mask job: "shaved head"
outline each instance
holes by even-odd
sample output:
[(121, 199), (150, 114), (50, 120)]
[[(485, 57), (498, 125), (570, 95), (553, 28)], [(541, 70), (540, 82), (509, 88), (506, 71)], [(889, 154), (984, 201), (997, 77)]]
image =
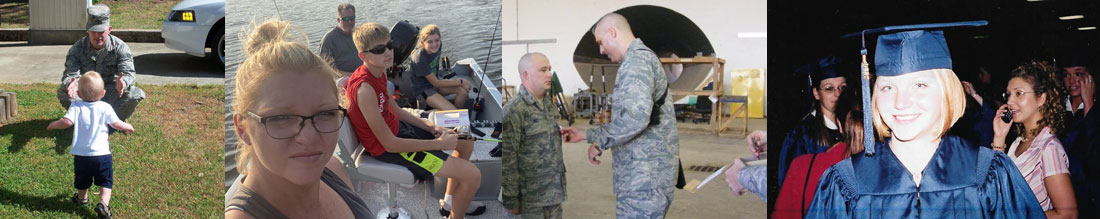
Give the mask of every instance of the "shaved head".
[(620, 32), (627, 33), (632, 33), (630, 25), (624, 16), (616, 13), (608, 13), (599, 19), (592, 31), (594, 35), (599, 31), (605, 30), (608, 28), (614, 28)]
[(529, 53), (522, 56), (519, 62), (519, 68), (522, 85), (537, 99), (541, 99), (550, 88), (553, 74), (548, 58), (544, 55), (540, 53)]
[(607, 56), (611, 61), (617, 63), (621, 61), (629, 46), (635, 39), (629, 24), (624, 16), (616, 13), (609, 13), (600, 18), (594, 26), (591, 32), (600, 50), (600, 53)]
[(528, 53), (522, 56), (520, 60), (519, 59), (518, 69), (521, 74), (526, 70), (530, 68), (534, 61), (534, 59), (538, 58), (541, 60), (547, 60), (546, 56), (543, 54), (536, 52), (534, 53)]

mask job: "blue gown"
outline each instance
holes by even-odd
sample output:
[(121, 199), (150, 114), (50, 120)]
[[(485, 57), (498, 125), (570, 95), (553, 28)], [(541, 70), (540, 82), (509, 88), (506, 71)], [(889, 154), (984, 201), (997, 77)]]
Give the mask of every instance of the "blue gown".
[[(972, 144), (989, 147), (992, 143), (993, 139), (993, 129), (992, 125), (997, 112), (988, 104), (978, 104), (978, 102), (968, 96), (965, 110), (963, 115), (948, 132), (948, 135), (953, 135), (958, 136), (970, 141)], [(988, 100), (984, 103), (990, 103)]]
[(1077, 202), (1079, 218), (1096, 218), (1100, 217), (1100, 178), (1100, 143), (1100, 113), (1095, 105), (1088, 115), (1084, 115), (1083, 110), (1078, 110), (1076, 114), (1066, 115), (1067, 128), (1059, 138), (1063, 145), (1069, 158), (1069, 168), (1071, 180)]
[(983, 147), (975, 146), (957, 136), (944, 136), (939, 147), (922, 173), (923, 177), (919, 187), (915, 185), (910, 174), (894, 155), (886, 142), (879, 142), (875, 145), (878, 152), (872, 157), (854, 155), (827, 169), (821, 178), (817, 192), (807, 212), (807, 218), (1046, 218), (1035, 196), (1012, 161), (1005, 154)]
[(779, 163), (777, 166), (777, 185), (781, 186), (791, 163), (795, 157), (805, 154), (812, 154), (821, 153), (827, 151), (831, 144), (838, 142), (841, 136), (839, 130), (830, 130), (825, 128), (828, 133), (830, 145), (821, 145), (814, 139), (818, 134), (823, 126), (816, 124), (820, 122), (813, 114), (808, 114), (798, 123), (800, 124), (786, 134), (781, 146), (779, 156)]

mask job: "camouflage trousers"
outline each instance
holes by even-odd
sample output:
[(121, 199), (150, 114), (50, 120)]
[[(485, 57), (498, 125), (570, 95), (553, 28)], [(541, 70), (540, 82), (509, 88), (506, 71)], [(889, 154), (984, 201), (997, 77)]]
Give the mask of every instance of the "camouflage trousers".
[(557, 204), (555, 205), (547, 206), (531, 208), (526, 208), (518, 215), (514, 218), (523, 219), (561, 219), (563, 210), (561, 204)]
[(664, 218), (673, 200), (674, 187), (667, 187), (648, 190), (637, 190), (619, 193), (616, 193), (617, 205), (617, 209), (616, 213), (617, 217), (621, 219), (625, 218), (632, 219), (636, 218), (655, 219)]
[[(133, 85), (129, 90), (120, 97), (114, 83), (104, 84), (105, 95), (101, 100), (111, 105), (119, 119), (125, 121), (134, 113), (139, 102), (143, 100), (146, 96), (143, 90)], [(66, 86), (61, 86), (57, 91), (57, 97), (61, 105), (66, 109), (68, 109), (71, 103), (79, 99), (70, 98), (68, 91)]]

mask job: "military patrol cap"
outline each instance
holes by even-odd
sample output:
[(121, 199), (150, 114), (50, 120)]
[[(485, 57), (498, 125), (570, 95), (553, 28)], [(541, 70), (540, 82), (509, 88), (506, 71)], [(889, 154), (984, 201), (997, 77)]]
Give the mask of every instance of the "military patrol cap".
[(110, 10), (108, 6), (100, 4), (95, 5), (91, 6), (87, 8), (88, 18), (86, 26), (87, 31), (94, 32), (103, 32), (107, 31), (110, 26), (109, 21), (110, 14)]

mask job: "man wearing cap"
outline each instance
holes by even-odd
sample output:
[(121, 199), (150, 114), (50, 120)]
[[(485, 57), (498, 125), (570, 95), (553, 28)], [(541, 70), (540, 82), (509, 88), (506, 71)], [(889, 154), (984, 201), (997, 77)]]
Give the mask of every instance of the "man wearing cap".
[(872, 119), (877, 133), (865, 131), (867, 135), (875, 134), (883, 141), (874, 141), (877, 136), (863, 136), (872, 143), (866, 144), (864, 155), (856, 154), (828, 168), (822, 175), (813, 200), (806, 213), (807, 218), (1045, 218), (1044, 214), (1034, 194), (1011, 159), (1006, 155), (985, 147), (979, 147), (964, 139), (946, 133), (962, 115), (966, 104), (962, 86), (954, 72), (942, 29), (951, 27), (986, 25), (984, 21), (896, 26), (865, 31), (861, 34), (879, 34), (875, 55), (876, 79), (872, 90), (868, 83), (869, 78), (861, 77), (865, 90), (873, 91), (872, 96), (864, 95), (864, 108), (872, 118), (865, 118), (865, 128), (873, 125), (867, 120)]
[(1059, 138), (1064, 147), (1069, 159), (1069, 170), (1080, 218), (1095, 218), (1100, 217), (1100, 189), (1100, 159), (1096, 159), (1100, 156), (1100, 114), (1095, 109), (1095, 77), (1091, 74), (1089, 66), (1096, 62), (1080, 52), (1057, 60), (1063, 72), (1062, 77), (1067, 89), (1066, 110), (1064, 116), (1066, 124), (1066, 128)]
[(109, 22), (110, 9), (102, 4), (88, 7), (87, 36), (80, 39), (71, 47), (67, 54), (60, 87), (57, 92), (57, 96), (61, 105), (66, 108), (77, 98), (77, 80), (85, 72), (92, 71), (101, 72), (106, 93), (102, 101), (109, 103), (113, 108), (120, 119), (125, 121), (133, 114), (139, 102), (145, 98), (145, 93), (135, 85), (135, 70), (130, 49), (121, 39), (110, 34), (111, 28)]
[(657, 55), (634, 36), (626, 19), (622, 15), (611, 13), (602, 17), (592, 30), (601, 53), (607, 55), (611, 61), (620, 63), (612, 95), (613, 102), (610, 123), (583, 131), (571, 128), (562, 129), (572, 143), (584, 139), (593, 144), (589, 149), (589, 161), (594, 164), (600, 163), (596, 158), (601, 155), (603, 150), (613, 149), (614, 192), (617, 202), (617, 218), (663, 218), (672, 202), (676, 182), (679, 156), (678, 137), (672, 105), (668, 99), (668, 83)]

